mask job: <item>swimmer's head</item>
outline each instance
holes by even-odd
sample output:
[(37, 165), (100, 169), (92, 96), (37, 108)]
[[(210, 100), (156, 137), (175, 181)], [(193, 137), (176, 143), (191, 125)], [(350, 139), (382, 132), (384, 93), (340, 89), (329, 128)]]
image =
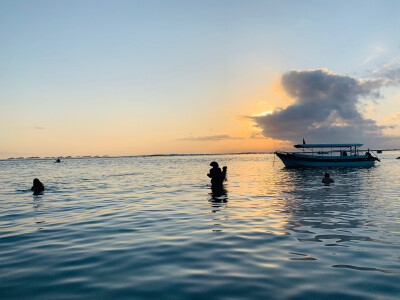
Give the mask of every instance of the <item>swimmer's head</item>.
[(34, 186), (39, 185), (41, 184), (40, 180), (37, 178), (36, 177), (33, 181), (33, 184)]
[(219, 166), (217, 162), (214, 161), (210, 163), (210, 166), (214, 167), (218, 167)]

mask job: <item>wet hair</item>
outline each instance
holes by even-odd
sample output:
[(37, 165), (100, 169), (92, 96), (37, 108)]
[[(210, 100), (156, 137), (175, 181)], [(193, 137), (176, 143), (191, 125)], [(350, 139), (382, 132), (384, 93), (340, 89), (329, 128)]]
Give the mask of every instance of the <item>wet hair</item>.
[(214, 161), (210, 163), (210, 166), (214, 167), (218, 167), (219, 166), (217, 162)]
[(325, 173), (324, 177), (325, 176), (326, 177), (330, 177), (330, 174), (329, 173)]
[(36, 177), (33, 181), (33, 185), (31, 189), (34, 193), (32, 194), (36, 195), (40, 195), (45, 189), (43, 183), (37, 178)]

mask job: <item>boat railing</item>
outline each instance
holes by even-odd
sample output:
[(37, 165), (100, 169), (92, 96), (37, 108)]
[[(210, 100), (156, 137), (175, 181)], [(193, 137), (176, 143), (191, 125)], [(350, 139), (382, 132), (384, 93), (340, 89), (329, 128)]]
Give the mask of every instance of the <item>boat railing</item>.
[[(317, 151), (283, 151), (277, 150), (276, 153), (294, 153), (303, 154), (322, 155), (328, 155), (333, 153), (337, 153), (341, 154), (341, 156), (360, 155), (364, 155), (360, 153), (364, 152), (362, 151), (345, 151), (341, 150)], [(345, 153), (347, 154), (344, 154)]]

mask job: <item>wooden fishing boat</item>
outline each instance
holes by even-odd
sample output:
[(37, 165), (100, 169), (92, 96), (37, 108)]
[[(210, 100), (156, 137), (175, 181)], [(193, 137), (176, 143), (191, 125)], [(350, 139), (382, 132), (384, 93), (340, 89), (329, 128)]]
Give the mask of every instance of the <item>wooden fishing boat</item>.
[(376, 161), (381, 161), (369, 150), (360, 150), (360, 147), (364, 144), (307, 144), (302, 144), (294, 145), (295, 148), (302, 149), (302, 152), (286, 152), (276, 151), (275, 153), (282, 161), (286, 167), (366, 167), (373, 166)]

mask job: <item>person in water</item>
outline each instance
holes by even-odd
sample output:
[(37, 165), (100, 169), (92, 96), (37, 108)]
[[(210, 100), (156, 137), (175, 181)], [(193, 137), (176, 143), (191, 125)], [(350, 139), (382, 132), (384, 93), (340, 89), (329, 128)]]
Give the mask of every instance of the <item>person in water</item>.
[(330, 175), (329, 173), (325, 173), (323, 180), (322, 178), (322, 183), (326, 184), (333, 183), (334, 183), (334, 181), (331, 177), (330, 179)]
[(33, 185), (31, 189), (32, 190), (34, 195), (38, 195), (42, 193), (44, 190), (45, 189), (43, 184), (42, 184), (38, 178), (35, 178), (33, 181)]
[(211, 165), (212, 167), (207, 175), (207, 176), (211, 178), (211, 182), (212, 188), (213, 193), (217, 193), (223, 190), (223, 183), (226, 179), (227, 166), (224, 166), (222, 172), (217, 162), (215, 162), (215, 161), (210, 163), (210, 167)]

